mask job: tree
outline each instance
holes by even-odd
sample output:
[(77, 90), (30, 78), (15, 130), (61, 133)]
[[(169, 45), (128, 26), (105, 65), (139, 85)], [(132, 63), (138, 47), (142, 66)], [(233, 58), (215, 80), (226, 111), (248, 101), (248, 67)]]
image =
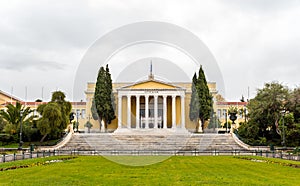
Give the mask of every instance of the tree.
[(88, 128), (88, 133), (90, 133), (90, 130), (93, 126), (91, 122), (89, 121), (87, 121), (84, 126)]
[(250, 100), (249, 104), (247, 105), (249, 113), (249, 123), (252, 124), (257, 125), (259, 129), (258, 137), (265, 137), (269, 140), (279, 138), (278, 134), (276, 132), (276, 123), (280, 118), (280, 113), (286, 106), (288, 98), (288, 92), (289, 94), (288, 88), (276, 82), (266, 83), (263, 89), (259, 89), (257, 94), (255, 98)]
[(295, 89), (291, 92), (289, 97), (287, 106), (290, 111), (293, 112), (295, 120), (296, 123), (300, 123), (300, 88), (297, 88)]
[(59, 129), (61, 128), (60, 125), (63, 121), (62, 112), (61, 114), (60, 108), (57, 103), (49, 102), (49, 103), (42, 105), (39, 106), (37, 110), (41, 113), (42, 116), (37, 123), (37, 127), (40, 132), (43, 136), (40, 141), (41, 142), (43, 142), (47, 135), (51, 135), (57, 137), (57, 136), (60, 131)]
[(285, 109), (287, 109), (287, 105), (289, 96), (289, 92), (288, 88), (276, 82), (272, 82), (270, 83), (266, 83), (262, 89), (258, 89), (257, 94), (254, 98), (250, 100), (247, 106), (248, 110), (248, 115), (249, 119), (247, 123), (241, 126), (238, 132), (240, 136), (247, 139), (248, 141), (252, 141), (253, 143), (258, 144), (258, 140), (265, 138), (267, 142), (279, 144), (281, 136), (276, 132), (277, 128), (276, 124), (280, 121), (281, 116), (281, 112)]
[(107, 64), (105, 70), (104, 67), (101, 67), (98, 72), (98, 75), (95, 89), (94, 98), (94, 102), (96, 110), (98, 115), (98, 119), (100, 127), (100, 131), (101, 129), (101, 122), (103, 121), (105, 126), (105, 130), (107, 129), (107, 125), (110, 124), (113, 119), (115, 119), (114, 104), (114, 100), (112, 90), (112, 82), (111, 77), (108, 66)]
[(49, 103), (40, 105), (37, 109), (37, 110), (41, 115), (42, 117), (38, 120), (37, 125), (37, 127), (40, 132), (43, 136), (41, 140), (42, 143), (48, 134), (50, 137), (56, 138), (60, 137), (60, 136), (64, 129), (66, 129), (69, 122), (69, 118), (71, 110), (71, 103), (67, 101), (65, 101), (65, 95), (62, 91), (57, 91), (52, 94), (52, 96), (51, 100)]
[(71, 112), (72, 108), (71, 102), (65, 101), (65, 95), (64, 93), (60, 91), (57, 91), (53, 93), (52, 96), (51, 102), (56, 103), (57, 103), (60, 108), (60, 109), (62, 116), (62, 120), (60, 125), (59, 125), (61, 130), (62, 130), (66, 129), (69, 123), (69, 116)]
[(6, 124), (6, 122), (2, 117), (0, 114), (0, 132), (1, 134)]
[(192, 80), (192, 92), (190, 104), (189, 113), (189, 117), (191, 121), (195, 121), (197, 122), (196, 129), (198, 132), (199, 124), (198, 120), (199, 110), (199, 99), (197, 91), (197, 74), (195, 73)]
[(94, 98), (92, 101), (91, 111), (93, 120), (94, 119), (95, 120), (99, 120), (99, 116), (98, 116), (96, 107)]
[(199, 71), (198, 75), (198, 79), (196, 74), (195, 73), (193, 77), (192, 90), (192, 95), (190, 105), (190, 113), (189, 118), (190, 116), (191, 121), (197, 121), (196, 128), (197, 132), (199, 128), (199, 120), (201, 121), (202, 129), (204, 128), (204, 122), (208, 120), (210, 117), (211, 111), (213, 107), (213, 104), (212, 95), (210, 94), (206, 79), (202, 66), (201, 65)]
[(112, 90), (112, 82), (111, 75), (107, 64), (106, 66), (106, 75), (107, 91), (107, 97), (108, 99), (106, 103), (107, 103), (107, 108), (105, 118), (105, 127), (107, 130), (107, 124), (110, 124), (112, 120), (114, 120), (116, 118), (115, 113), (115, 103), (114, 96)]
[[(16, 105), (10, 104), (9, 104), (5, 107), (7, 108), (6, 110), (2, 110), (0, 111), (0, 115), (6, 123), (3, 130), (7, 133), (12, 135), (17, 134), (18, 134), (20, 129), (20, 124), (22, 120), (22, 125), (27, 125), (31, 127), (32, 125), (32, 121), (34, 117), (35, 116), (30, 116), (30, 113), (33, 111), (29, 108), (31, 107), (26, 107), (19, 102), (16, 102)], [(22, 112), (22, 117), (21, 115)]]

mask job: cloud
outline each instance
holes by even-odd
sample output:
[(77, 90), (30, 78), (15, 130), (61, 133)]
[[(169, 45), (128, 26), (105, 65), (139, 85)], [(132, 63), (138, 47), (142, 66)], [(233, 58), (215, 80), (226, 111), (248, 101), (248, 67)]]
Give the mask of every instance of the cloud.
[(39, 70), (45, 71), (54, 70), (62, 70), (65, 68), (64, 64), (58, 63), (59, 62), (43, 61), (37, 61), (29, 60), (31, 61), (23, 60), (17, 60), (9, 61), (5, 60), (7, 61), (0, 61), (0, 68), (14, 71), (22, 71), (29, 68), (35, 68)]
[[(248, 85), (253, 90), (262, 86), (264, 82), (272, 80), (284, 81), (290, 84), (297, 84), (300, 57), (299, 49), (300, 29), (298, 22), (300, 15), (300, 2), (296, 0), (285, 1), (281, 0), (216, 0), (206, 1), (192, 0), (187, 2), (179, 0), (151, 1), (130, 0), (126, 1), (118, 0), (107, 1), (103, 0), (75, 1), (69, 0), (57, 1), (37, 0), (17, 1), (0, 1), (0, 69), (12, 71), (26, 72), (30, 69), (34, 69), (39, 72), (52, 71), (54, 77), (57, 70), (72, 75), (85, 52), (97, 39), (113, 29), (135, 22), (147, 20), (169, 22), (188, 29), (200, 38), (211, 50), (218, 62), (224, 78), (227, 91), (226, 98), (236, 101), (246, 91)], [(19, 79), (12, 78), (11, 82), (16, 86), (21, 83)], [(29, 80), (36, 78), (34, 74), (27, 74)], [(71, 84), (70, 78), (64, 78)], [(50, 86), (55, 87), (55, 80)], [(3, 79), (0, 85), (4, 84)]]

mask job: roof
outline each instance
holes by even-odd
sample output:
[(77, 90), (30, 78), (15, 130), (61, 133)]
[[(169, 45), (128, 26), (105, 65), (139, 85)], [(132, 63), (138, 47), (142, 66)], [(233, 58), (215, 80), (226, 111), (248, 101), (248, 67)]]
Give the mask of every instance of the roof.
[(229, 102), (223, 101), (225, 102), (216, 102), (217, 105), (222, 105), (237, 106), (246, 106), (248, 102)]
[(21, 99), (16, 97), (1, 90), (0, 89), (0, 94), (1, 94), (15, 101), (21, 101), (19, 102), (23, 101)]
[[(37, 105), (46, 104), (49, 102), (29, 102), (19, 101), (22, 105), (32, 106), (33, 105)], [(71, 102), (72, 105), (86, 105), (86, 102)], [(11, 104), (15, 104), (16, 102), (15, 100), (14, 102), (10, 103), (12, 102), (6, 102), (1, 105), (5, 106), (11, 103)]]

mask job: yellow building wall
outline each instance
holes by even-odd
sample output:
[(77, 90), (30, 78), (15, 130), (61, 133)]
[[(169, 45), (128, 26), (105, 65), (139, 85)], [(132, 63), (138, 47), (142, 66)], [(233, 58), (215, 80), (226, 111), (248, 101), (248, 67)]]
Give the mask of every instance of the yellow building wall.
[[(162, 83), (155, 81), (149, 81), (138, 84), (130, 86), (130, 83), (114, 83), (113, 88), (115, 97), (116, 109), (115, 111), (116, 119), (112, 121), (112, 124), (108, 125), (108, 129), (113, 130), (117, 128), (118, 124), (118, 104), (117, 93), (116, 89), (119, 88), (129, 86), (126, 88), (139, 89), (171, 89), (175, 88), (180, 87), (184, 88), (186, 92), (185, 97), (185, 127), (191, 131), (195, 130), (196, 126), (196, 121), (190, 121), (189, 116), (189, 107), (191, 96), (191, 83), (177, 83), (175, 82), (171, 85)], [(87, 115), (89, 114), (95, 85), (94, 83), (88, 83), (86, 92), (87, 96), (87, 106), (86, 110)], [(171, 96), (168, 96), (167, 101), (167, 125), (169, 129), (172, 125), (172, 100)], [(127, 119), (127, 97), (123, 96), (122, 101), (122, 123), (123, 127), (126, 127)], [(181, 121), (181, 103), (179, 95), (176, 99), (176, 126), (180, 125)], [(135, 120), (136, 112), (136, 99), (132, 96), (131, 111), (131, 119), (132, 127), (136, 127), (136, 118)], [(216, 87), (216, 83), (212, 82), (208, 82), (208, 86), (213, 97), (215, 97), (217, 93)], [(214, 110), (216, 113), (218, 109), (228, 109), (230, 105), (219, 105), (214, 102)], [(91, 120), (93, 125), (93, 129), (99, 128), (98, 121)], [(238, 117), (237, 124), (245, 119)], [(223, 124), (225, 121), (225, 117), (223, 118), (218, 118)], [(244, 106), (238, 106), (238, 108), (242, 108)], [(141, 103), (143, 98), (142, 96), (140, 101)], [(229, 122), (229, 116), (228, 119)]]
[(176, 126), (180, 126), (181, 120), (181, 102), (180, 97), (177, 96), (176, 99)]
[(167, 97), (167, 127), (170, 128), (172, 127), (172, 97), (168, 96), (170, 97)]
[(123, 95), (122, 100), (122, 126), (125, 127), (126, 127), (127, 119), (127, 97), (124, 97)]
[(131, 124), (133, 128), (136, 128), (136, 98), (134, 97), (130, 98), (132, 99), (131, 102)]
[(191, 121), (189, 118), (189, 110), (190, 110), (189, 106), (191, 98), (191, 94), (186, 94), (185, 99), (185, 123), (186, 129), (191, 130), (195, 130), (196, 128), (196, 122)]

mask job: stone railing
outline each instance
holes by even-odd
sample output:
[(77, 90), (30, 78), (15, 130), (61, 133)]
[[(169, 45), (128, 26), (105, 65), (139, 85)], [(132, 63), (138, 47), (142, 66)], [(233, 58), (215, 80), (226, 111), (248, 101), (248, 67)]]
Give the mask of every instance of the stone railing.
[(67, 135), (57, 144), (53, 146), (48, 146), (40, 147), (37, 149), (43, 151), (48, 150), (56, 150), (66, 145), (71, 139), (74, 133), (73, 126), (71, 123), (68, 127), (68, 131), (69, 131)]
[(247, 144), (240, 140), (234, 132), (232, 133), (231, 134), (235, 142), (242, 147), (248, 150), (254, 151), (257, 150), (261, 150), (265, 151), (269, 150), (269, 147), (265, 146), (251, 146)]

